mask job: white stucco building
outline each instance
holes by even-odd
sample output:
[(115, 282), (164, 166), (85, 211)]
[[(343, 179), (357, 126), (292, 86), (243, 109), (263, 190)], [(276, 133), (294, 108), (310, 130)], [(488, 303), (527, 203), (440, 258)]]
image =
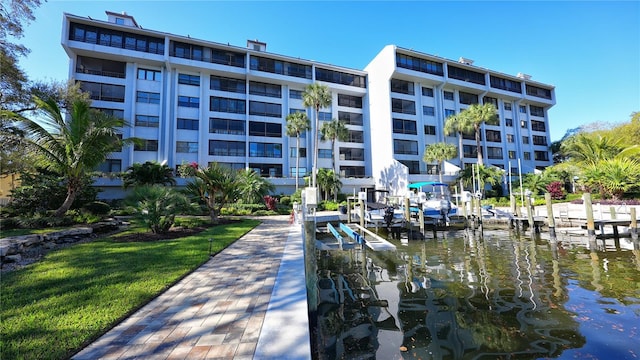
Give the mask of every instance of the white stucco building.
[[(388, 45), (362, 71), (267, 52), (267, 43), (249, 39), (246, 48), (141, 28), (133, 17), (124, 13), (107, 12), (107, 21), (65, 14), (63, 18), (62, 45), (70, 58), (69, 77), (80, 82), (83, 89), (90, 92), (95, 107), (126, 119), (132, 125), (123, 130), (123, 137), (137, 137), (145, 140), (142, 146), (124, 148), (121, 152), (112, 154), (100, 170), (113, 172), (124, 170), (134, 163), (151, 160), (165, 163), (174, 168), (181, 164), (195, 162), (203, 166), (215, 161), (233, 168), (250, 168), (269, 178), (279, 193), (291, 193), (295, 188), (296, 156), (300, 156), (300, 175), (308, 174), (312, 167), (313, 129), (301, 140), (301, 153), (296, 155), (296, 138), (286, 136), (286, 115), (305, 111), (314, 125), (314, 111), (302, 105), (302, 93), (307, 85), (317, 82), (328, 86), (332, 94), (332, 105), (320, 111), (319, 122), (339, 119), (349, 128), (349, 141), (337, 143), (335, 159), (345, 193), (376, 188), (392, 189), (405, 187), (408, 182), (437, 179), (437, 165), (426, 165), (422, 160), (425, 145), (442, 141), (457, 143), (456, 137), (445, 137), (442, 130), (445, 117), (475, 102), (493, 101), (498, 107), (502, 124), (483, 128), (485, 162), (505, 169), (521, 158), (524, 173), (550, 165), (548, 110), (556, 102), (553, 86), (533, 82), (526, 76), (512, 76), (474, 66), (467, 61), (462, 63)], [(332, 168), (332, 153), (330, 141), (319, 141), (318, 168)], [(103, 178), (97, 184), (107, 190), (104, 197), (118, 197), (120, 181)], [(475, 162), (475, 141), (465, 140), (463, 166)]]

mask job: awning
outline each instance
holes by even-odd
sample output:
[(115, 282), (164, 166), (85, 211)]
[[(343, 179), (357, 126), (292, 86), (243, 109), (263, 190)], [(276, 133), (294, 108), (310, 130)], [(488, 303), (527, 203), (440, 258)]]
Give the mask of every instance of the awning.
[(424, 186), (448, 186), (448, 184), (437, 182), (418, 182), (409, 185), (408, 188), (412, 189), (414, 188), (418, 189)]

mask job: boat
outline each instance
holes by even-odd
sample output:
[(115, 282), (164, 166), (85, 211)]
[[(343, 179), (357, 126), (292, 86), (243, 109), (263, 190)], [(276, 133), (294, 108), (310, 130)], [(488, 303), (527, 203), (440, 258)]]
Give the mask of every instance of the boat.
[(448, 184), (437, 182), (418, 182), (408, 185), (408, 194), (410, 206), (410, 212), (414, 218), (418, 218), (420, 209), (422, 209), (425, 223), (436, 225), (441, 225), (450, 226), (453, 217), (458, 217), (458, 208), (451, 200), (451, 195)]
[(376, 227), (388, 227), (386, 228), (403, 226), (405, 220), (403, 211), (399, 208), (389, 205), (378, 203), (371, 203), (369, 202), (365, 211), (365, 221), (370, 224)]

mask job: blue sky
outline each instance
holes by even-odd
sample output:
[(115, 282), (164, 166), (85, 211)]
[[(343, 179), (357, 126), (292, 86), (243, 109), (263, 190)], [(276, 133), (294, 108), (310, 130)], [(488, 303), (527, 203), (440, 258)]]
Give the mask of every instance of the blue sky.
[(66, 80), (68, 76), (68, 58), (60, 44), (63, 12), (106, 20), (105, 10), (117, 12), (126, 11), (144, 28), (244, 47), (248, 38), (267, 42), (267, 51), (362, 70), (384, 46), (390, 44), (455, 60), (462, 56), (475, 60), (475, 65), (513, 75), (519, 72), (531, 75), (533, 80), (556, 86), (557, 104), (549, 111), (551, 140), (559, 140), (569, 129), (595, 122), (617, 123), (629, 121), (631, 112), (640, 110), (640, 1), (494, 1), (279, 1), (72, 1), (50, 0), (35, 11), (36, 20), (28, 25), (21, 42), (32, 50), (30, 55), (19, 62), (32, 80)]

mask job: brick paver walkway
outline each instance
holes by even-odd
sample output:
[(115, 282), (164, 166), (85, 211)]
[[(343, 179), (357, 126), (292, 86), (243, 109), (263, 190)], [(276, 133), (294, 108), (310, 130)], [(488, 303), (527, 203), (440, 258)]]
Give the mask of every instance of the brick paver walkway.
[(118, 325), (72, 358), (76, 360), (117, 359), (252, 359), (255, 351), (280, 264), (289, 229), (288, 216), (264, 218), (263, 223), (244, 236), (191, 274)]

